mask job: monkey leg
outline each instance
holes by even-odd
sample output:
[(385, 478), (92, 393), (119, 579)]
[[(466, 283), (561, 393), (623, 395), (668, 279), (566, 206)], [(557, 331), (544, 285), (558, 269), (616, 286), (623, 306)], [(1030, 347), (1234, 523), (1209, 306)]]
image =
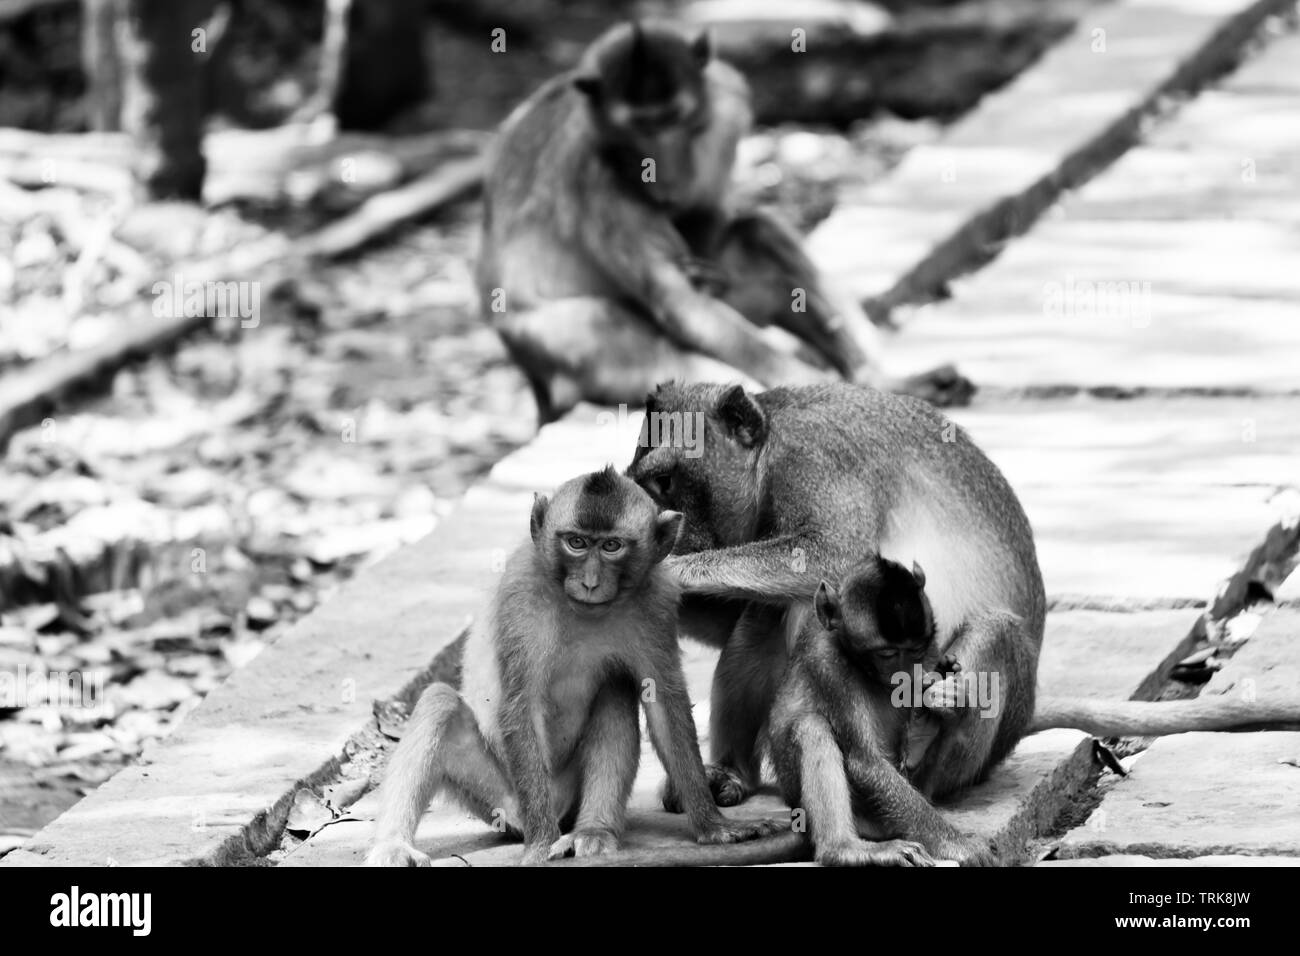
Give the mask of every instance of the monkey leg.
[(761, 389), (750, 377), (723, 362), (679, 345), (634, 311), (609, 298), (575, 297), (552, 301), (532, 309), (491, 314), (492, 322), (518, 364), (522, 365), (538, 399), (539, 413), (544, 422), (556, 419), (583, 400), (607, 404), (640, 404), (657, 383), (667, 380), (742, 382)]
[(706, 286), (717, 285), (717, 295), (757, 326), (778, 325), (807, 344), (820, 358), (847, 379), (885, 391), (911, 395), (939, 406), (967, 405), (975, 387), (949, 364), (904, 378), (888, 375), (880, 366), (884, 345), (882, 334), (858, 303), (830, 288), (804, 250), (801, 238), (789, 226), (759, 209), (740, 213), (713, 234), (713, 269), (701, 270)]
[(420, 818), (435, 793), (445, 791), (489, 823), (518, 836), (518, 805), (506, 773), (483, 738), (473, 714), (454, 688), (442, 683), (434, 683), (423, 692), (407, 724), (406, 731), (390, 759), (381, 790), (381, 801), (376, 823), (376, 842), (366, 861), (368, 865), (427, 865), (430, 859), (412, 844)]
[(626, 810), (639, 763), (640, 749), (639, 705), (635, 686), (626, 681), (615, 681), (605, 685), (598, 694), (578, 747), (580, 791), (575, 828), (552, 845), (548, 858), (554, 859), (569, 855), (580, 857), (602, 855), (616, 851), (626, 823)]
[(712, 764), (707, 768), (710, 787), (719, 806), (733, 806), (743, 801), (757, 788), (760, 779), (761, 759), (759, 739), (770, 713), (788, 658), (784, 638), (784, 608), (752, 604), (743, 612), (731, 637), (723, 649), (714, 675), (711, 699), (710, 726)]
[(912, 777), (921, 792), (940, 799), (983, 779), (989, 771), (1009, 753), (1028, 730), (1034, 707), (1038, 648), (1019, 617), (1005, 612), (988, 612), (970, 623), (944, 653), (959, 662), (962, 670), (941, 682), (958, 695), (955, 706), (941, 710), (941, 730)]
[(717, 232), (715, 239), (714, 266), (722, 281), (719, 297), (757, 326), (777, 325), (809, 345), (822, 361), (849, 379), (862, 367), (873, 367), (879, 351), (879, 333), (860, 310), (834, 301), (814, 264), (806, 255), (800, 237), (789, 227), (763, 210), (749, 210), (734, 217)]
[(920, 843), (935, 860), (952, 860), (967, 866), (993, 864), (995, 860), (986, 842), (958, 831), (885, 757), (883, 753), (873, 746), (845, 757), (845, 768), (850, 784), (858, 831), (869, 838), (878, 839), (899, 838)]
[[(830, 866), (861, 866), (870, 865), (927, 866), (934, 862), (920, 843), (896, 839), (875, 842), (861, 839), (856, 829), (852, 796), (846, 771), (845, 759), (829, 724), (819, 714), (800, 714), (783, 732), (784, 739), (775, 748), (783, 754), (779, 768), (783, 788), (792, 799), (793, 810), (805, 813), (816, 862)], [(797, 775), (797, 784), (789, 779)]]

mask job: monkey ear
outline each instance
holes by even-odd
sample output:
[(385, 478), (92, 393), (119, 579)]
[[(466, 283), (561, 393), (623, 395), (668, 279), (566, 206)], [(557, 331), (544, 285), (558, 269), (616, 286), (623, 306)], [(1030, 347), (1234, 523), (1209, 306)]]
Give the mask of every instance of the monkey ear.
[(814, 603), (817, 617), (823, 628), (829, 631), (837, 630), (840, 622), (839, 595), (826, 581), (822, 580), (816, 593)]
[(533, 542), (537, 543), (540, 536), (549, 502), (546, 496), (539, 494), (535, 494), (530, 517), (530, 531)]
[(751, 448), (759, 444), (764, 440), (766, 431), (766, 416), (754, 398), (746, 393), (742, 385), (734, 385), (726, 390), (719, 401), (716, 414), (731, 434), (744, 447)]
[(590, 74), (581, 73), (574, 76), (572, 82), (573, 86), (590, 101), (595, 102), (599, 100), (600, 92), (600, 81), (598, 77)]
[(926, 577), (924, 571), (918, 562), (914, 561), (912, 568), (912, 574), (918, 586), (923, 589), (926, 583)]
[(708, 30), (701, 30), (697, 36), (690, 43), (691, 52), (700, 66), (706, 65), (712, 57), (712, 45)]
[(654, 563), (659, 563), (670, 555), (675, 545), (683, 523), (683, 516), (680, 512), (672, 511), (665, 511), (656, 518), (654, 537)]

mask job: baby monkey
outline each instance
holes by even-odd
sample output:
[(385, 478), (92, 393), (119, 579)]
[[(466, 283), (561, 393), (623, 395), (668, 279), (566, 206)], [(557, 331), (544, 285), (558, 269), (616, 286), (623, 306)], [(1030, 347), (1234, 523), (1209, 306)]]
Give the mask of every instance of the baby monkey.
[[(771, 740), (773, 759), (785, 800), (806, 812), (816, 861), (829, 865), (932, 866), (935, 857), (969, 857), (969, 839), (955, 830), (924, 800), (890, 798), (913, 789), (905, 776), (919, 764), (943, 721), (951, 718), (958, 698), (951, 684), (961, 665), (937, 652), (933, 611), (924, 590), (925, 576), (918, 564), (910, 572), (902, 565), (872, 553), (851, 569), (838, 590), (823, 580), (814, 597), (815, 621), (809, 621), (800, 633), (772, 713)], [(919, 802), (925, 806), (902, 832), (913, 839), (865, 840), (858, 835), (858, 819), (891, 819)], [(907, 691), (919, 678), (924, 692), (915, 697)]]
[(531, 537), (512, 554), (485, 619), (473, 627), (464, 647), (462, 692), (437, 682), (425, 690), (390, 761), (382, 790), (376, 840), (367, 865), (429, 865), (430, 858), (412, 845), (419, 819), (435, 792), (445, 792), (503, 832), (524, 840), (524, 865), (567, 856), (596, 856), (617, 850), (640, 755), (639, 705), (645, 708), (652, 743), (683, 800), (690, 823), (700, 844), (733, 843), (773, 833), (783, 825), (774, 821), (731, 821), (717, 811), (706, 781), (677, 644), (678, 585), (661, 564), (676, 542), (682, 515), (659, 510), (645, 491), (610, 468), (565, 482), (551, 500), (537, 495), (531, 512)]

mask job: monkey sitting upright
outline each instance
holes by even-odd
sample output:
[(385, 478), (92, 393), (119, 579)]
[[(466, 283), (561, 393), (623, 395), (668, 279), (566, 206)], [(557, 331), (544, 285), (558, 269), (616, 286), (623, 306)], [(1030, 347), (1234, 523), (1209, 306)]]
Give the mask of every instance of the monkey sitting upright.
[[(898, 694), (922, 674), (934, 682), (961, 668), (954, 660), (938, 657), (932, 609), (924, 591), (925, 577), (918, 564), (910, 572), (900, 564), (871, 553), (852, 569), (838, 589), (822, 580), (814, 599), (815, 616), (800, 631), (772, 710), (769, 737), (773, 761), (785, 801), (805, 812), (816, 861), (828, 865), (931, 865), (936, 857), (974, 863), (992, 861), (986, 846), (954, 829), (927, 801), (915, 801), (907, 827), (896, 827), (879, 805), (883, 795), (909, 785), (904, 778), (922, 762), (941, 722), (952, 714), (947, 698), (917, 694), (918, 698), (937, 704), (934, 708), (915, 706), (912, 694)], [(885, 842), (863, 840), (858, 833), (864, 829), (887, 838)], [(905, 809), (901, 802), (889, 808), (895, 815)], [(892, 786), (884, 779), (898, 776)]]
[[(690, 39), (669, 26), (652, 22), (616, 25), (591, 44), (576, 69), (548, 81), (505, 120), (486, 162), (483, 227), (476, 276), (482, 311), (530, 382), (543, 423), (554, 419), (582, 400), (635, 404), (656, 382), (675, 377), (691, 381), (728, 380), (763, 385), (810, 383), (844, 377), (946, 403), (967, 401), (974, 388), (947, 366), (903, 381), (886, 377), (878, 366), (877, 331), (857, 304), (832, 295), (791, 230), (764, 213), (731, 209), (731, 175), (738, 142), (751, 126), (748, 87), (739, 72), (712, 57), (707, 34)], [(755, 326), (779, 325), (808, 344), (812, 363), (771, 344)], [(701, 275), (723, 275), (723, 289), (711, 296)]]
[[(651, 739), (675, 787), (682, 794), (692, 827), (700, 843), (730, 843), (774, 833), (780, 823), (730, 821), (718, 813), (707, 786), (681, 665), (676, 633), (678, 588), (660, 565), (675, 543), (681, 519), (674, 511), (660, 514), (650, 498), (631, 481), (610, 468), (565, 482), (551, 500), (537, 495), (531, 514), (531, 537), (511, 556), (485, 621), (473, 627), (464, 648), (462, 694), (439, 682), (424, 690), (388, 766), (369, 865), (427, 865), (430, 859), (411, 844), (420, 818), (434, 792), (445, 791), (478, 815), (525, 840), (524, 864), (534, 864), (566, 855), (593, 856), (617, 850), (640, 753), (638, 698), (644, 703)], [(561, 820), (573, 828), (564, 836)]]

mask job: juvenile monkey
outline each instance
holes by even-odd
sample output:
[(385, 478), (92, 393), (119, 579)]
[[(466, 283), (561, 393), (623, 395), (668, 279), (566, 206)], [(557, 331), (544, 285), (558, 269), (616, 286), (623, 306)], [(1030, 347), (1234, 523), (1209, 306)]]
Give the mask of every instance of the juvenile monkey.
[[(735, 805), (759, 783), (761, 737), (785, 672), (788, 646), (801, 629), (822, 579), (833, 579), (865, 552), (923, 565), (939, 653), (956, 658), (965, 673), (998, 675), (999, 701), (994, 713), (966, 707), (944, 722), (908, 781), (888, 759), (874, 760), (858, 782), (871, 782), (883, 824), (895, 834), (920, 841), (914, 822), (927, 812), (927, 797), (940, 798), (982, 779), (1029, 732), (1062, 725), (1104, 734), (1150, 734), (1300, 720), (1300, 701), (1249, 703), (1225, 699), (1175, 703), (1046, 701), (1036, 714), (1035, 681), (1047, 607), (1032, 534), (1024, 510), (1000, 471), (961, 430), (923, 402), (844, 384), (774, 389), (752, 396), (741, 386), (669, 384), (647, 397), (647, 413), (667, 422), (698, 413), (704, 423), (703, 441), (689, 454), (668, 428), (654, 429), (636, 450), (628, 473), (665, 507), (683, 512), (684, 525), (669, 566), (684, 587), (684, 632), (722, 646), (712, 691), (710, 787), (721, 805)], [(983, 850), (974, 844), (944, 848), (941, 854), (965, 863), (983, 859)], [(664, 803), (672, 809), (675, 795), (669, 789)], [(887, 753), (878, 739), (872, 753)]]
[(776, 823), (730, 821), (717, 812), (706, 783), (676, 640), (677, 586), (660, 564), (674, 544), (682, 518), (674, 512), (661, 513), (635, 484), (609, 468), (562, 484), (551, 500), (537, 495), (531, 514), (531, 537), (511, 556), (484, 623), (473, 627), (464, 648), (462, 693), (440, 682), (424, 690), (390, 762), (382, 790), (376, 840), (367, 865), (427, 865), (430, 859), (412, 845), (419, 819), (434, 793), (444, 792), (525, 843), (524, 863), (533, 864), (567, 855), (594, 856), (617, 850), (640, 753), (638, 698), (644, 704), (652, 742), (683, 801), (699, 843), (732, 843), (776, 832)]
[[(675, 375), (690, 380), (732, 380), (769, 385), (826, 381), (840, 375), (946, 402), (968, 399), (972, 386), (949, 368), (902, 381), (889, 380), (878, 368), (876, 332), (858, 305), (833, 298), (791, 231), (760, 212), (737, 213), (732, 209), (731, 176), (738, 142), (751, 125), (748, 87), (739, 72), (712, 57), (707, 34), (689, 37), (664, 24), (648, 22), (616, 25), (590, 45), (576, 68), (547, 82), (506, 119), (486, 163), (483, 228), (476, 277), (483, 312), (529, 380), (543, 421), (553, 420), (581, 400), (635, 403), (656, 382)], [(803, 340), (812, 352), (807, 361), (770, 343), (755, 326), (776, 323)], [(724, 278), (718, 295), (709, 295), (710, 275)], [(801, 310), (791, 304), (797, 289), (803, 291)]]
[[(786, 802), (805, 811), (816, 861), (829, 865), (931, 865), (936, 858), (988, 863), (992, 859), (985, 844), (958, 831), (912, 787), (908, 776), (919, 771), (943, 721), (953, 716), (944, 698), (935, 709), (913, 706), (911, 694), (895, 694), (895, 689), (907, 689), (919, 670), (935, 681), (960, 668), (953, 660), (938, 658), (932, 610), (924, 591), (925, 575), (917, 564), (911, 572), (897, 563), (871, 554), (855, 566), (838, 589), (822, 580), (814, 600), (816, 617), (801, 630), (772, 710), (769, 735), (773, 762)], [(864, 831), (887, 838), (886, 842), (865, 841), (858, 834)]]

